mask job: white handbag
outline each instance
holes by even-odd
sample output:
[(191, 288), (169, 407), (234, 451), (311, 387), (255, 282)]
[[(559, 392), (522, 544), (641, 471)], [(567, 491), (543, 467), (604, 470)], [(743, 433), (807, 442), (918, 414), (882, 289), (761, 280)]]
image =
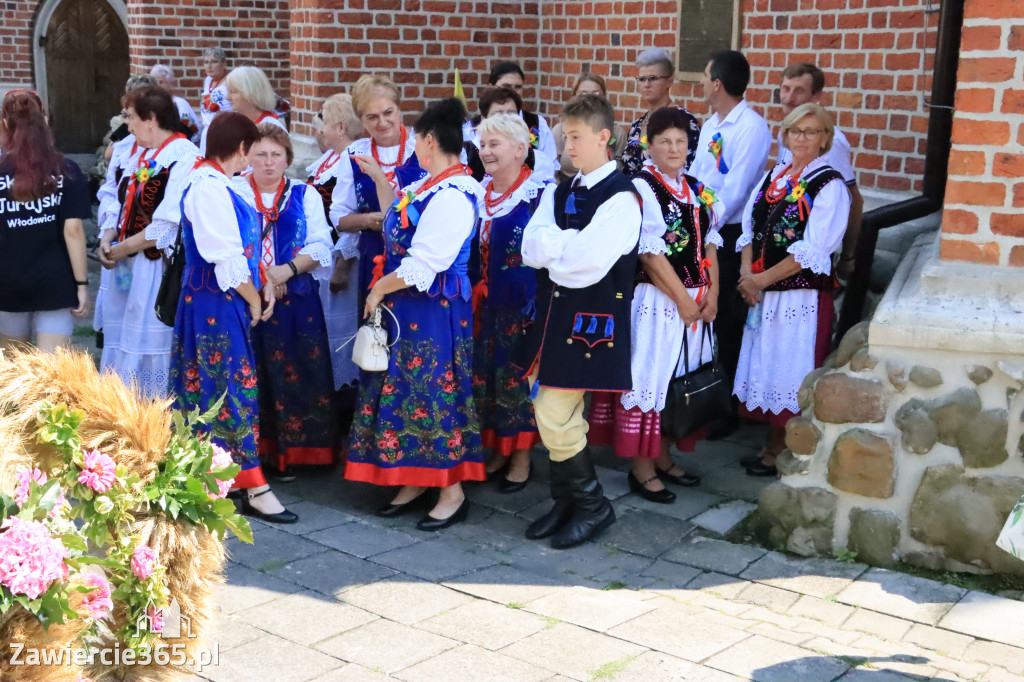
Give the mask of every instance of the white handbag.
[[(374, 312), (373, 319), (359, 328), (354, 339), (352, 357), (353, 363), (365, 371), (372, 372), (384, 371), (388, 368), (390, 348), (398, 342), (400, 335), (400, 330), (397, 318), (391, 310), (384, 306), (378, 305)], [(388, 334), (381, 324), (381, 310), (385, 311), (394, 319), (396, 334), (394, 341), (388, 344)]]
[(1024, 497), (1022, 497), (1011, 512), (996, 541), (996, 545), (1005, 551), (1020, 559), (1024, 559)]

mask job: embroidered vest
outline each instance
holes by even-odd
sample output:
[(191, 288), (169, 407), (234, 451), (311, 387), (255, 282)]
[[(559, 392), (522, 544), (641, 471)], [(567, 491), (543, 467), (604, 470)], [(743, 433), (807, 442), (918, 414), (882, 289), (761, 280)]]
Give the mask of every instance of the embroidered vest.
[[(132, 203), (130, 213), (127, 217), (127, 228), (125, 232), (125, 239), (144, 231), (152, 221), (154, 213), (163, 200), (167, 187), (171, 170), (176, 162), (172, 163), (166, 167), (161, 169), (145, 182), (140, 193)], [(119, 183), (117, 192), (118, 200), (123, 208), (126, 203), (128, 188), (132, 178), (132, 174), (122, 174)], [(154, 247), (150, 247), (141, 252), (149, 260), (159, 260), (162, 256), (161, 251)]]
[[(304, 207), (304, 193), (310, 189), (306, 184), (291, 184), (278, 219), (271, 228), (274, 247), (274, 263), (283, 264), (294, 259), (304, 245), (307, 237), (307, 223)], [(311, 273), (301, 273), (291, 278), (287, 283), (288, 295), (305, 295), (318, 291), (318, 287)], [(258, 231), (261, 236), (265, 228), (265, 217), (257, 212), (258, 222)]]
[(540, 194), (535, 198), (521, 202), (507, 214), (492, 219), (483, 214), (480, 223), (490, 221), (486, 268), (488, 293), (484, 304), (489, 307), (500, 307), (509, 306), (523, 308), (534, 301), (537, 288), (537, 271), (522, 263), (522, 241), (524, 229), (538, 206), (540, 198)]
[[(702, 271), (701, 264), (706, 255), (706, 240), (711, 221), (709, 210), (702, 204), (691, 205), (683, 203), (673, 196), (652, 173), (644, 169), (637, 176), (649, 185), (657, 198), (668, 230), (663, 235), (670, 253), (665, 255), (682, 282), (688, 289), (708, 285), (706, 272)], [(696, 201), (699, 182), (691, 176), (684, 175), (684, 180), (687, 184), (693, 197)], [(638, 270), (637, 282), (651, 282), (641, 266)], [(695, 213), (698, 217), (695, 221)]]

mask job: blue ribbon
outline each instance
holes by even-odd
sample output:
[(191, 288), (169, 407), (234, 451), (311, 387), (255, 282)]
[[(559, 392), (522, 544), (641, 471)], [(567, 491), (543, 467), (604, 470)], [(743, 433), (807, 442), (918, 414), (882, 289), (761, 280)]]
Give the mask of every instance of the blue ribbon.
[(591, 316), (590, 322), (587, 329), (587, 334), (593, 334), (596, 332), (598, 320), (596, 316)]

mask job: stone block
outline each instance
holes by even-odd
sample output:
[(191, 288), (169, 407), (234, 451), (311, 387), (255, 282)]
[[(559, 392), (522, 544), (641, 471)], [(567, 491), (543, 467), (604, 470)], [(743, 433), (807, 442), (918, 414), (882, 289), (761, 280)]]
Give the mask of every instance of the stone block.
[[(321, 642), (314, 647), (323, 653), (375, 670), (393, 673), (430, 658), (459, 645), (456, 641), (384, 619), (380, 619)], [(291, 658), (288, 664), (301, 669), (305, 664), (304, 658)], [(251, 679), (278, 679), (274, 677), (261, 677)], [(295, 666), (295, 662), (301, 662), (302, 666)]]
[(928, 389), (936, 387), (943, 383), (943, 379), (940, 371), (934, 368), (919, 365), (915, 365), (909, 372), (909, 380), (914, 384), (921, 388)]
[(792, 450), (787, 448), (780, 453), (776, 460), (776, 467), (782, 476), (787, 476), (804, 474), (809, 470), (812, 457), (795, 455)]
[(820, 532), (816, 535), (817, 543), (815, 548), (819, 554), (832, 555), (832, 531), (835, 517), (836, 495), (830, 491), (821, 488), (811, 487), (794, 488), (778, 482), (770, 485), (763, 490), (759, 500), (758, 515), (758, 524), (774, 546), (785, 547), (790, 536), (795, 529), (802, 528)]
[(915, 624), (902, 640), (932, 650), (937, 651), (952, 658), (959, 659), (963, 658), (968, 646), (975, 641), (973, 637), (925, 625)]
[(822, 377), (817, 383), (814, 389), (814, 415), (818, 420), (828, 423), (879, 423), (885, 420), (888, 400), (881, 381), (856, 378), (843, 373), (836, 372)]
[(895, 550), (900, 538), (900, 525), (898, 517), (890, 512), (854, 508), (850, 514), (850, 526), (848, 548), (856, 553), (858, 560), (870, 565), (890, 568), (895, 565)]
[(835, 367), (841, 367), (850, 362), (854, 355), (862, 349), (866, 347), (868, 343), (869, 321), (862, 321), (851, 327), (843, 337), (832, 357)]
[(836, 658), (818, 655), (808, 650), (755, 635), (727, 649), (708, 661), (708, 665), (732, 673), (744, 679), (753, 679), (762, 682), (790, 682), (797, 680), (804, 682), (830, 682), (847, 671), (850, 666)]
[(995, 540), (1011, 510), (1024, 492), (1024, 479), (1005, 477), (966, 477), (963, 467), (947, 465), (927, 468), (910, 507), (909, 523), (911, 536), (922, 543), (943, 548), (946, 556), (960, 562), (999, 572), (1024, 574), (1024, 563), (995, 546)]
[(870, 354), (866, 348), (861, 348), (853, 357), (850, 362), (850, 370), (857, 373), (874, 369), (877, 365), (879, 359)]
[(975, 385), (980, 385), (987, 382), (993, 375), (993, 370), (983, 365), (969, 365), (966, 369), (968, 377)]
[(664, 554), (662, 558), (671, 561), (706, 570), (712, 570), (731, 575), (737, 575), (744, 571), (748, 566), (766, 553), (764, 549), (731, 543), (716, 539), (694, 536), (685, 540)]
[(837, 600), (842, 603), (858, 606), (866, 609), (925, 624), (934, 625), (966, 594), (966, 590), (927, 579), (873, 567), (837, 595)]
[(396, 677), (406, 682), (432, 682), (438, 680), (454, 680), (467, 675), (494, 680), (514, 680), (518, 682), (539, 682), (550, 679), (552, 672), (517, 659), (470, 645), (465, 645), (445, 652), (401, 671)]
[(813, 558), (809, 559), (793, 558), (777, 552), (769, 552), (741, 574), (741, 578), (754, 581), (782, 589), (823, 599), (838, 594), (868, 569), (864, 564), (839, 562), (832, 559)]
[(250, 608), (238, 613), (236, 617), (258, 625), (261, 629), (288, 640), (304, 644), (311, 644), (373, 621), (377, 616), (351, 605), (328, 599), (314, 592), (307, 591), (286, 596), (268, 603)]
[[(702, 661), (749, 637), (749, 632), (710, 622), (704, 614), (694, 615), (679, 606), (667, 606), (655, 610), (613, 628), (607, 632), (614, 637), (694, 662)], [(533, 637), (542, 636), (547, 633), (541, 633)], [(581, 676), (576, 679), (591, 679)], [(589, 654), (594, 655), (594, 649)]]
[(441, 538), (375, 555), (373, 562), (431, 581), (446, 580), (497, 563), (489, 553), (475, 553), (463, 548), (458, 542), (445, 538)]
[(204, 675), (215, 674), (218, 680), (273, 680), (277, 682), (300, 682), (317, 678), (345, 665), (342, 661), (296, 643), (269, 634), (260, 638), (234, 648), (222, 654), (215, 668), (202, 671)]
[(813, 370), (805, 376), (798, 391), (798, 404), (803, 412), (808, 412), (813, 405), (814, 393), (814, 388), (818, 380), (823, 376), (832, 371), (824, 366)]
[(891, 444), (888, 439), (864, 429), (852, 429), (837, 437), (828, 465), (828, 480), (831, 485), (844, 491), (874, 498), (888, 498), (893, 495), (895, 484), (895, 461)]
[(898, 641), (911, 630), (912, 622), (907, 620), (879, 613), (861, 608), (856, 610), (854, 614), (842, 625), (842, 629), (858, 631), (889, 640)]
[(938, 439), (941, 443), (955, 447), (957, 434), (972, 417), (981, 411), (982, 405), (980, 398), (974, 389), (962, 388), (948, 395), (922, 403), (923, 407), (928, 411), (929, 415), (936, 424), (938, 431)]
[[(566, 676), (574, 680), (593, 679), (596, 671), (606, 664), (627, 660), (645, 652), (644, 647), (622, 640), (630, 638), (610, 636), (593, 632), (567, 623), (559, 623), (554, 626), (517, 642), (501, 650), (503, 654)], [(452, 679), (465, 678), (468, 671), (463, 671), (463, 675), (447, 678)], [(633, 623), (646, 616), (642, 616)]]
[[(807, 595), (803, 595), (791, 609), (787, 612), (795, 616), (801, 616), (819, 621), (829, 627), (838, 628), (852, 615), (855, 609), (849, 606)], [(814, 631), (817, 635), (821, 631)], [(804, 630), (811, 633), (813, 630)]]
[(821, 526), (812, 528), (804, 527), (798, 527), (791, 532), (785, 543), (785, 549), (790, 552), (799, 556), (808, 557), (815, 556), (823, 552), (818, 548), (832, 546), (833, 533), (832, 529)]
[(1005, 461), (1009, 455), (1005, 447), (1008, 430), (1007, 410), (985, 410), (972, 417), (957, 434), (957, 444), (966, 467), (971, 468), (985, 468), (995, 466)]
[(756, 505), (744, 500), (732, 500), (707, 510), (690, 520), (694, 525), (722, 535), (726, 534), (756, 510)]
[(523, 608), (527, 611), (578, 625), (594, 631), (603, 631), (650, 611), (655, 608), (650, 602), (649, 596), (630, 590), (602, 590), (579, 586), (569, 587), (529, 603)]
[(919, 400), (912, 400), (905, 404), (898, 410), (895, 420), (896, 425), (901, 431), (902, 437), (901, 442), (904, 449), (914, 454), (925, 454), (933, 448), (938, 439), (938, 428)]
[(786, 446), (796, 455), (813, 455), (822, 434), (808, 417), (799, 416), (789, 420), (786, 425)]
[(1006, 599), (985, 593), (971, 591), (943, 617), (938, 627), (975, 637), (1018, 647), (1024, 640), (1024, 602)]
[(413, 624), (441, 613), (449, 611), (471, 601), (470, 597), (443, 586), (425, 582), (420, 582), (405, 576), (396, 576), (395, 578), (354, 588), (344, 593), (342, 597), (346, 603), (387, 619), (405, 624)]
[(521, 609), (497, 604), (484, 600), (475, 600), (455, 609), (443, 612), (427, 620), (420, 622), (416, 627), (454, 640), (461, 641), (490, 650), (498, 650), (544, 629), (545, 621), (533, 614)]
[(896, 390), (901, 392), (905, 390), (907, 386), (906, 367), (901, 361), (891, 360), (886, 362), (886, 370), (888, 379), (890, 383)]

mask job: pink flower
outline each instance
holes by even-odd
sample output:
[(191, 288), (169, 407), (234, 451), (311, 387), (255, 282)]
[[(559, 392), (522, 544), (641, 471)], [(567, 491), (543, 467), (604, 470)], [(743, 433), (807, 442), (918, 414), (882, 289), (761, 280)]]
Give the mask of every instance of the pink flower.
[(149, 619), (151, 631), (159, 633), (163, 631), (164, 627), (163, 616), (163, 610), (152, 606), (147, 609), (147, 615)]
[[(229, 452), (215, 444), (211, 444), (214, 453), (212, 459), (210, 473), (220, 470), (232, 464), (233, 460)], [(215, 499), (225, 497), (231, 488), (234, 478), (227, 480), (217, 480), (218, 491), (208, 490), (210, 496)]]
[(30, 483), (34, 480), (40, 487), (48, 481), (47, 474), (36, 468), (31, 471), (26, 468), (19, 471), (16, 475), (16, 479), (18, 487), (14, 495), (14, 500), (19, 506), (23, 505), (28, 501), (30, 494)]
[(94, 450), (84, 453), (83, 469), (78, 478), (78, 482), (83, 484), (97, 492), (103, 493), (110, 489), (116, 481), (115, 463), (109, 456), (98, 451)]
[(46, 527), (40, 522), (10, 517), (0, 527), (4, 532), (0, 533), (0, 583), (15, 594), (24, 594), (30, 599), (35, 599), (44, 593), (54, 581), (66, 578), (68, 569), (64, 561), (68, 552), (60, 541), (52, 537)]
[(99, 620), (105, 618), (113, 608), (110, 585), (104, 576), (93, 573), (88, 573), (83, 575), (82, 584), (94, 588), (84, 596), (80, 613), (84, 616), (94, 620)]
[(152, 574), (156, 561), (155, 552), (147, 545), (141, 544), (136, 547), (130, 564), (132, 572), (140, 581), (145, 580)]

